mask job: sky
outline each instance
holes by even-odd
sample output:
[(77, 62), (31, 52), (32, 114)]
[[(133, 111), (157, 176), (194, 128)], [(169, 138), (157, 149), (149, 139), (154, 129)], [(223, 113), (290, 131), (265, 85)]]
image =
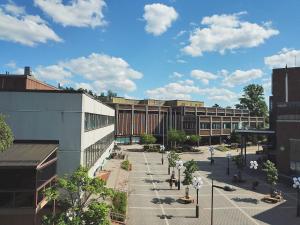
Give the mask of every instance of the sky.
[(300, 44), (299, 40), (300, 28), (300, 16), (298, 12), (300, 1), (296, 0), (277, 1), (265, 0), (160, 0), (154, 1), (138, 0), (0, 0), (0, 73), (23, 74), (23, 66), (30, 66), (34, 75), (39, 79), (55, 86), (60, 85), (68, 87), (89, 89), (99, 94), (111, 90), (126, 98), (135, 98), (180, 99), (205, 101), (205, 106), (211, 106), (216, 103), (222, 106), (233, 106), (241, 95), (245, 86), (252, 83), (264, 85), (266, 101), (271, 93), (271, 76), (273, 68), (285, 67), (286, 63), (289, 67), (300, 66)]

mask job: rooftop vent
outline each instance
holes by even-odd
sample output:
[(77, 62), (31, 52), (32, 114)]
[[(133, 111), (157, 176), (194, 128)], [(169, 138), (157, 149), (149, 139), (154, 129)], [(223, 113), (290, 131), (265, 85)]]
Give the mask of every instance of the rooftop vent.
[(29, 66), (25, 66), (27, 67), (24, 67), (24, 75), (29, 76), (33, 75), (31, 73), (31, 68)]

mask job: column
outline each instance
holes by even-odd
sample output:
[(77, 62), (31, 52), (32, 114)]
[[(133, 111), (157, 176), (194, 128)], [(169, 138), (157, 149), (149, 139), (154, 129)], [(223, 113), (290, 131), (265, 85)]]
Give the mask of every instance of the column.
[(146, 104), (145, 109), (145, 134), (149, 133), (148, 132), (148, 107)]

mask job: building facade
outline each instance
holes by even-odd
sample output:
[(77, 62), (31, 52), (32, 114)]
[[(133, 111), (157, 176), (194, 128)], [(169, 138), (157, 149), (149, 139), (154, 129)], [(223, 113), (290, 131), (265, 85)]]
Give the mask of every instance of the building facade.
[(222, 108), (204, 107), (204, 102), (176, 100), (166, 101), (149, 99), (147, 100), (131, 100), (118, 97), (119, 98), (112, 98), (106, 103), (115, 108), (115, 128), (116, 141), (119, 143), (132, 143), (139, 142), (141, 135), (145, 133), (152, 134), (158, 138), (167, 137), (167, 133), (169, 129), (183, 130), (189, 135), (195, 134), (206, 138), (210, 143), (214, 140), (220, 141), (230, 135), (232, 131), (240, 126), (252, 128), (257, 128), (264, 127), (264, 118), (260, 117), (254, 117), (250, 116), (249, 111), (245, 110)]
[(293, 68), (286, 68), (274, 69), (272, 75), (272, 95), (270, 98), (270, 128), (276, 132), (276, 161), (279, 171), (286, 174), (300, 174), (300, 89), (299, 91), (300, 83), (300, 67)]
[(28, 90), (26, 91), (0, 91), (0, 113), (6, 116), (6, 120), (13, 132), (15, 139), (22, 140), (56, 140), (59, 142), (58, 159), (58, 175), (70, 174), (80, 165), (88, 167), (90, 176), (94, 176), (97, 170), (101, 169), (114, 146), (114, 110), (108, 106), (83, 93), (66, 91), (54, 91)]

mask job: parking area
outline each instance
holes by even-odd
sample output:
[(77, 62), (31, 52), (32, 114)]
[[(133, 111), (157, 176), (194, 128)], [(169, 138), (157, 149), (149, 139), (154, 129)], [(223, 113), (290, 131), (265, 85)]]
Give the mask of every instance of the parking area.
[[(197, 162), (200, 169), (195, 175), (202, 177), (204, 184), (199, 191), (199, 201), (200, 211), (199, 218), (195, 217), (196, 212), (195, 207), (195, 203), (187, 204), (182, 204), (178, 202), (179, 198), (185, 195), (185, 186), (181, 185), (181, 191), (176, 188), (170, 189), (169, 184), (166, 180), (169, 179), (166, 154), (164, 157), (164, 165), (161, 164), (161, 154), (129, 151), (127, 156), (134, 166), (129, 176), (128, 225), (170, 225), (174, 224), (187, 225), (207, 225), (211, 224), (211, 178), (214, 177), (214, 184), (222, 187), (226, 184), (232, 185), (232, 175), (236, 173), (234, 164), (230, 161), (230, 176), (226, 175), (227, 161), (223, 152), (216, 152), (214, 166), (210, 166), (208, 150), (201, 154), (197, 153), (181, 154), (181, 158), (185, 161), (193, 159)], [(246, 182), (238, 186), (234, 186), (237, 190), (233, 192), (227, 192), (219, 188), (214, 188), (214, 197), (213, 224), (218, 225), (253, 225), (264, 224), (281, 225), (285, 224), (292, 225), (300, 224), (300, 219), (296, 217), (296, 195), (291, 188), (281, 185), (278, 187), (283, 193), (285, 201), (275, 204), (268, 204), (261, 201), (261, 198), (269, 192), (270, 188), (263, 180), (259, 180), (260, 184), (254, 193), (251, 189), (251, 184), (256, 174), (243, 174)], [(190, 185), (190, 194), (196, 199), (196, 191)], [(181, 174), (182, 179), (185, 174)], [(178, 172), (176, 169), (176, 178)]]

